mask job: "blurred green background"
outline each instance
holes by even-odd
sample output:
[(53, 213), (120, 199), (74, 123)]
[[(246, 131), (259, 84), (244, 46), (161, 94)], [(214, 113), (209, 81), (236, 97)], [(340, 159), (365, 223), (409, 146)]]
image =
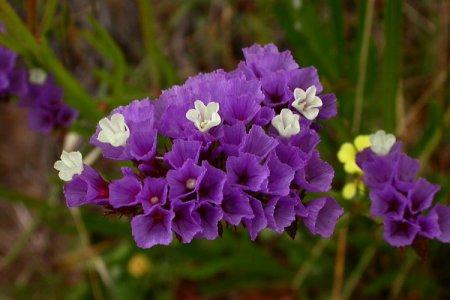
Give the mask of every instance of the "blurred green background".
[[(135, 247), (126, 218), (106, 216), (99, 210), (90, 207), (69, 211), (62, 200), (61, 187), (52, 166), (62, 148), (65, 131), (46, 136), (30, 132), (25, 121), (25, 113), (13, 103), (0, 103), (0, 299), (344, 299), (450, 299), (450, 246), (433, 241), (419, 249), (398, 249), (388, 246), (382, 239), (380, 222), (370, 218), (367, 195), (346, 201), (341, 196), (342, 187), (348, 179), (336, 157), (340, 145), (360, 134), (368, 134), (380, 129), (395, 133), (405, 144), (407, 153), (421, 160), (423, 176), (443, 187), (435, 200), (449, 204), (450, 143), (449, 42), (450, 2), (445, 0), (369, 0), (365, 1), (303, 0), (282, 1), (130, 0), (34, 0), (12, 1), (0, 0), (0, 20), (8, 29), (8, 34), (1, 36), (0, 43), (18, 52), (28, 67), (40, 67), (53, 74), (64, 90), (65, 101), (80, 111), (80, 118), (72, 129), (85, 138), (80, 150), (86, 154), (92, 149), (86, 142), (97, 120), (112, 108), (146, 96), (156, 98), (161, 91), (199, 72), (207, 72), (218, 68), (233, 69), (242, 58), (241, 48), (257, 43), (275, 43), (281, 50), (290, 49), (301, 66), (316, 65), (326, 92), (334, 92), (338, 96), (339, 116), (323, 125), (321, 153), (334, 167), (336, 173), (332, 193), (347, 210), (330, 240), (318, 239), (301, 230), (295, 239), (265, 231), (254, 244), (242, 229), (227, 228), (222, 238), (215, 241), (196, 241), (186, 246), (175, 242), (169, 247), (156, 247), (144, 251)], [(107, 175), (117, 174), (117, 169), (104, 160), (98, 160), (95, 165)]]

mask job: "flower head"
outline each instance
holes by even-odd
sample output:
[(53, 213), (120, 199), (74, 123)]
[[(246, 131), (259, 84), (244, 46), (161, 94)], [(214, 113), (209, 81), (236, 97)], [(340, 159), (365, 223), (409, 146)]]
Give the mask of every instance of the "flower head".
[(319, 112), (319, 108), (323, 105), (322, 101), (316, 94), (316, 86), (310, 86), (306, 91), (300, 88), (296, 88), (294, 91), (294, 96), (295, 100), (291, 105), (306, 118), (309, 120), (314, 120), (318, 116)]
[(285, 108), (282, 109), (280, 114), (274, 117), (271, 122), (272, 126), (276, 128), (280, 136), (285, 138), (289, 138), (299, 133), (300, 129), (299, 115), (293, 113), (291, 110)]
[(83, 170), (83, 165), (82, 156), (79, 151), (73, 152), (69, 152), (63, 151), (61, 155), (59, 160), (55, 162), (54, 167), (59, 172), (59, 176), (62, 180), (67, 181), (72, 180), (73, 176), (81, 174)]
[(371, 147), (372, 151), (378, 155), (382, 156), (388, 154), (393, 146), (395, 144), (396, 140), (395, 136), (391, 134), (386, 134), (386, 132), (382, 130), (380, 130), (370, 136)]
[(130, 132), (123, 115), (119, 113), (115, 113), (109, 118), (104, 118), (99, 121), (99, 125), (101, 129), (97, 138), (100, 142), (104, 143), (108, 143), (113, 146), (117, 147), (125, 145), (130, 135)]
[(196, 100), (194, 103), (195, 109), (189, 109), (186, 113), (186, 118), (192, 122), (193, 122), (195, 126), (198, 130), (202, 132), (206, 132), (212, 128), (219, 125), (221, 122), (221, 118), (218, 113), (219, 109), (219, 103), (215, 102), (211, 102), (206, 105), (200, 100)]

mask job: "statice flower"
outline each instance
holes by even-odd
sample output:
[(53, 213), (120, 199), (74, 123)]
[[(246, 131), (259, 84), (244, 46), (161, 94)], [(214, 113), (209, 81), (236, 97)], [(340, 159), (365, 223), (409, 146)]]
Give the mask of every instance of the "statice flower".
[(356, 161), (363, 173), (364, 183), (370, 190), (369, 196), (371, 201), (371, 215), (382, 218), (384, 225), (384, 238), (391, 246), (400, 247), (412, 245), (418, 238), (436, 239), (442, 242), (450, 242), (450, 228), (449, 224), (450, 207), (439, 204), (433, 205), (433, 200), (440, 187), (429, 182), (425, 179), (417, 176), (419, 169), (419, 161), (412, 158), (403, 152), (401, 142), (396, 141), (396, 137), (381, 130), (370, 136), (370, 146), (357, 154)]
[(65, 190), (72, 191), (71, 183), (81, 177), (87, 186), (103, 191), (100, 187), (107, 187), (107, 191), (87, 196), (85, 192), (76, 194), (85, 197), (69, 203), (102, 205), (111, 212), (130, 215), (133, 236), (138, 246), (143, 248), (170, 244), (175, 236), (181, 243), (188, 243), (195, 239), (215, 240), (226, 226), (243, 226), (253, 241), (265, 228), (281, 234), (301, 221), (312, 234), (330, 237), (343, 210), (335, 200), (329, 197), (314, 198), (314, 193), (327, 193), (331, 187), (334, 172), (330, 165), (322, 159), (317, 149), (319, 142), (318, 121), (336, 116), (336, 97), (331, 94), (322, 94), (322, 87), (314, 67), (300, 68), (288, 50), (280, 53), (274, 45), (254, 46), (244, 49), (245, 61), (241, 62), (236, 70), (229, 72), (218, 70), (189, 78), (185, 83), (165, 90), (155, 102), (148, 99), (133, 101), (128, 105), (114, 109), (110, 115), (100, 120), (96, 131), (90, 140), (93, 145), (100, 148), (105, 158), (131, 162), (135, 168), (123, 168), (121, 177), (108, 182), (93, 174), (87, 179), (85, 174), (91, 168), (74, 169), (61, 178), (68, 180)]
[(40, 69), (31, 69), (28, 73), (28, 87), (27, 92), (20, 97), (19, 105), (28, 109), (28, 116), (30, 128), (37, 131), (47, 133), (56, 128), (63, 127), (69, 127), (78, 115), (77, 111), (73, 109), (63, 102), (63, 90), (55, 83), (53, 78)]
[(27, 87), (26, 72), (22, 69), (17, 66), (17, 54), (10, 50), (0, 45), (0, 99), (6, 99), (10, 96), (14, 96), (19, 97), (26, 93)]

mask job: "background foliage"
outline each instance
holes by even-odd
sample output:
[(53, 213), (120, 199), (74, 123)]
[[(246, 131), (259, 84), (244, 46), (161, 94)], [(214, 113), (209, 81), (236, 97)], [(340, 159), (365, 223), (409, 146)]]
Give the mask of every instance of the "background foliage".
[[(65, 101), (80, 111), (80, 117), (73, 129), (85, 138), (80, 150), (87, 153), (92, 149), (86, 142), (97, 120), (111, 109), (135, 99), (158, 96), (160, 91), (197, 73), (210, 71), (216, 68), (233, 69), (242, 57), (241, 48), (252, 44), (273, 42), (283, 49), (290, 49), (301, 66), (316, 65), (326, 90), (338, 94), (339, 117), (324, 124), (321, 147), (322, 155), (335, 166), (334, 195), (347, 210), (331, 240), (322, 240), (302, 232), (293, 240), (267, 232), (254, 244), (241, 229), (227, 228), (222, 238), (214, 242), (198, 241), (188, 245), (175, 244), (169, 247), (156, 247), (145, 251), (135, 248), (126, 219), (104, 216), (101, 211), (91, 208), (69, 211), (61, 199), (61, 187), (51, 167), (61, 149), (64, 131), (48, 137), (29, 132), (23, 120), (24, 115), (13, 103), (1, 104), (0, 148), (0, 228), (0, 297), (10, 298), (127, 299), (152, 298), (274, 299), (361, 298), (448, 299), (450, 295), (450, 247), (434, 242), (420, 249), (394, 249), (382, 241), (380, 222), (370, 219), (367, 195), (351, 200), (342, 199), (339, 192), (347, 178), (336, 157), (340, 144), (381, 128), (394, 133), (405, 142), (407, 153), (422, 160), (422, 175), (443, 186), (437, 200), (449, 204), (450, 141), (448, 132), (450, 119), (448, 74), (450, 2), (443, 0), (317, 1), (233, 0), (145, 1), (82, 0), (72, 1), (42, 0), (10, 1), (0, 0), (0, 18), (9, 32), (0, 38), (0, 43), (20, 53), (27, 67), (40, 67), (53, 74), (64, 90)], [(129, 263), (137, 254), (143, 254), (149, 265), (138, 275)], [(118, 172), (102, 160), (95, 163), (108, 175)]]

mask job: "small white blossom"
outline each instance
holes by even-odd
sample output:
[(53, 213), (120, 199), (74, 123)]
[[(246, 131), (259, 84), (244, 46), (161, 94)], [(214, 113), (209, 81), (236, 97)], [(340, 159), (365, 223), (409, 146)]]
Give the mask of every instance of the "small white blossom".
[(47, 78), (47, 73), (43, 70), (39, 68), (35, 68), (30, 70), (29, 71), (29, 81), (34, 84), (39, 85), (43, 85)]
[(219, 109), (219, 103), (215, 102), (211, 102), (206, 105), (200, 100), (195, 100), (194, 105), (195, 109), (189, 109), (186, 113), (186, 118), (192, 122), (193, 122), (195, 126), (198, 130), (202, 132), (206, 132), (213, 127), (218, 126), (221, 122), (221, 118), (218, 113)]
[(82, 156), (79, 151), (69, 152), (63, 151), (59, 160), (55, 162), (54, 167), (59, 173), (60, 180), (68, 181), (72, 180), (73, 176), (78, 174), (78, 175), (82, 173), (83, 169), (83, 165)]
[(372, 151), (378, 155), (385, 155), (389, 153), (394, 144), (395, 144), (396, 140), (395, 136), (392, 134), (386, 134), (386, 132), (382, 130), (378, 130), (375, 134), (370, 135), (371, 149)]
[(283, 137), (288, 138), (299, 133), (300, 131), (300, 124), (299, 120), (300, 116), (298, 114), (294, 114), (291, 110), (284, 108), (286, 109), (282, 109), (280, 114), (275, 116), (272, 120), (271, 123), (277, 130), (279, 134)]
[(126, 143), (130, 135), (130, 132), (123, 115), (119, 113), (114, 113), (110, 119), (104, 118), (99, 121), (99, 125), (101, 129), (98, 135), (97, 139), (101, 142), (110, 144), (115, 147), (124, 146)]
[(319, 113), (319, 109), (323, 104), (320, 98), (316, 94), (316, 86), (311, 86), (305, 91), (300, 88), (295, 88), (294, 93), (294, 97), (295, 99), (292, 105), (295, 108), (306, 118), (309, 120), (313, 120), (317, 117)]

